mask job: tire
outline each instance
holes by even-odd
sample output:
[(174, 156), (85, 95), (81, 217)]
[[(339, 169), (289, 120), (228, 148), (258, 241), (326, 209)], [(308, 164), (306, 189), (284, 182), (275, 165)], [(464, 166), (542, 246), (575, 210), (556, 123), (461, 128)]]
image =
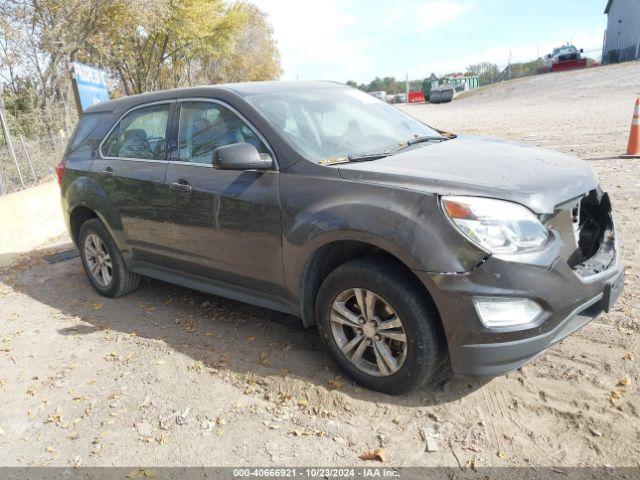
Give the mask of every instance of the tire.
[[(121, 254), (103, 223), (96, 217), (85, 222), (80, 228), (78, 246), (82, 263), (86, 274), (94, 289), (104, 296), (114, 298), (128, 294), (138, 287), (141, 277), (134, 273), (129, 272), (125, 265)], [(105, 276), (102, 272), (102, 266), (106, 267), (109, 275)], [(102, 259), (96, 261), (96, 251)], [(96, 270), (96, 274), (92, 273), (92, 267)], [(89, 243), (89, 250), (86, 248)], [(103, 263), (98, 265), (99, 261)]]
[[(364, 257), (349, 262), (337, 268), (326, 277), (321, 286), (317, 297), (316, 310), (320, 335), (335, 360), (348, 376), (364, 387), (393, 395), (403, 394), (427, 384), (433, 385), (444, 381), (450, 374), (446, 342), (437, 311), (432, 301), (410, 276), (404, 273), (401, 266), (392, 261)], [(367, 305), (367, 299), (372, 299), (374, 313), (360, 314), (358, 321), (366, 323), (359, 330), (352, 327), (353, 313), (360, 311), (359, 304)], [(353, 347), (358, 344), (357, 336), (362, 336), (369, 347)], [(389, 319), (397, 325), (396, 317), (400, 319), (401, 327), (391, 329)], [(348, 326), (330, 319), (350, 319)], [(357, 366), (348, 356), (361, 358)], [(386, 362), (390, 352), (396, 361)], [(374, 319), (371, 323), (362, 317), (370, 317)], [(388, 338), (392, 331), (394, 339)], [(354, 349), (345, 354), (343, 350)], [(359, 348), (364, 352), (358, 355)]]

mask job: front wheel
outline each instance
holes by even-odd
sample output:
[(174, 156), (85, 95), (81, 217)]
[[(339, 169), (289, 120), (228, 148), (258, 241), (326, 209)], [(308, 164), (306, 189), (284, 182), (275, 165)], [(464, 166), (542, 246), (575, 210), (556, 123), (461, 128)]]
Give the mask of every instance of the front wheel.
[(103, 223), (99, 219), (95, 218), (85, 222), (80, 228), (78, 245), (83, 266), (86, 274), (93, 287), (102, 295), (114, 298), (124, 295), (136, 289), (140, 281), (140, 276), (134, 273), (129, 272), (117, 247)]
[(435, 383), (447, 370), (446, 344), (435, 307), (424, 291), (416, 286), (416, 280), (405, 275), (394, 262), (363, 258), (349, 262), (339, 267), (327, 276), (320, 289), (317, 301), (317, 316), (321, 335), (333, 357), (346, 374), (365, 387), (391, 394), (405, 393), (427, 383)]

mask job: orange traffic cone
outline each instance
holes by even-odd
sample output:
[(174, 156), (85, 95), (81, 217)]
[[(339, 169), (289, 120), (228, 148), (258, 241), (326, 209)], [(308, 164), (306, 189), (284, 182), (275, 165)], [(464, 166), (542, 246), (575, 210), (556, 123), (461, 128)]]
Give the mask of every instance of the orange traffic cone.
[(636, 101), (634, 111), (628, 145), (626, 155), (623, 155), (624, 158), (640, 158), (640, 97)]

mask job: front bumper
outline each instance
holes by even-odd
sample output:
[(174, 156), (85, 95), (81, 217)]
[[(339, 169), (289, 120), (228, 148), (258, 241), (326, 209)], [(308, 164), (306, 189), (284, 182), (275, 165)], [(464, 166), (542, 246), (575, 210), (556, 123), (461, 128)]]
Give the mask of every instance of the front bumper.
[[(582, 276), (562, 259), (560, 253), (562, 241), (555, 241), (549, 250), (540, 255), (524, 258), (517, 262), (491, 257), (470, 272), (459, 274), (444, 274), (415, 272), (430, 292), (441, 316), (448, 343), (452, 369), (458, 374), (481, 376), (496, 376), (518, 368), (534, 359), (545, 350), (580, 328), (611, 307), (621, 293), (624, 283), (624, 269), (618, 260), (618, 255), (609, 267), (592, 276)], [(485, 327), (478, 317), (472, 301), (473, 296), (527, 297), (534, 300), (544, 308), (544, 312), (534, 324), (527, 329)]]

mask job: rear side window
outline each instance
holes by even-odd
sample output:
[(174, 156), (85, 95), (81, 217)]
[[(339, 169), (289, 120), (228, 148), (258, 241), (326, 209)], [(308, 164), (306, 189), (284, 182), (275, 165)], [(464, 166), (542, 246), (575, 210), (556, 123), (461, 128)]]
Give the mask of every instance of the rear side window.
[(124, 116), (110, 133), (102, 146), (101, 152), (104, 157), (129, 158), (156, 160), (165, 159), (166, 143), (166, 136), (170, 105), (166, 104), (158, 104), (135, 109)]
[(66, 155), (76, 150), (87, 138), (90, 134), (98, 125), (102, 121), (110, 114), (106, 112), (99, 113), (86, 113), (81, 116), (72, 136), (67, 147)]

